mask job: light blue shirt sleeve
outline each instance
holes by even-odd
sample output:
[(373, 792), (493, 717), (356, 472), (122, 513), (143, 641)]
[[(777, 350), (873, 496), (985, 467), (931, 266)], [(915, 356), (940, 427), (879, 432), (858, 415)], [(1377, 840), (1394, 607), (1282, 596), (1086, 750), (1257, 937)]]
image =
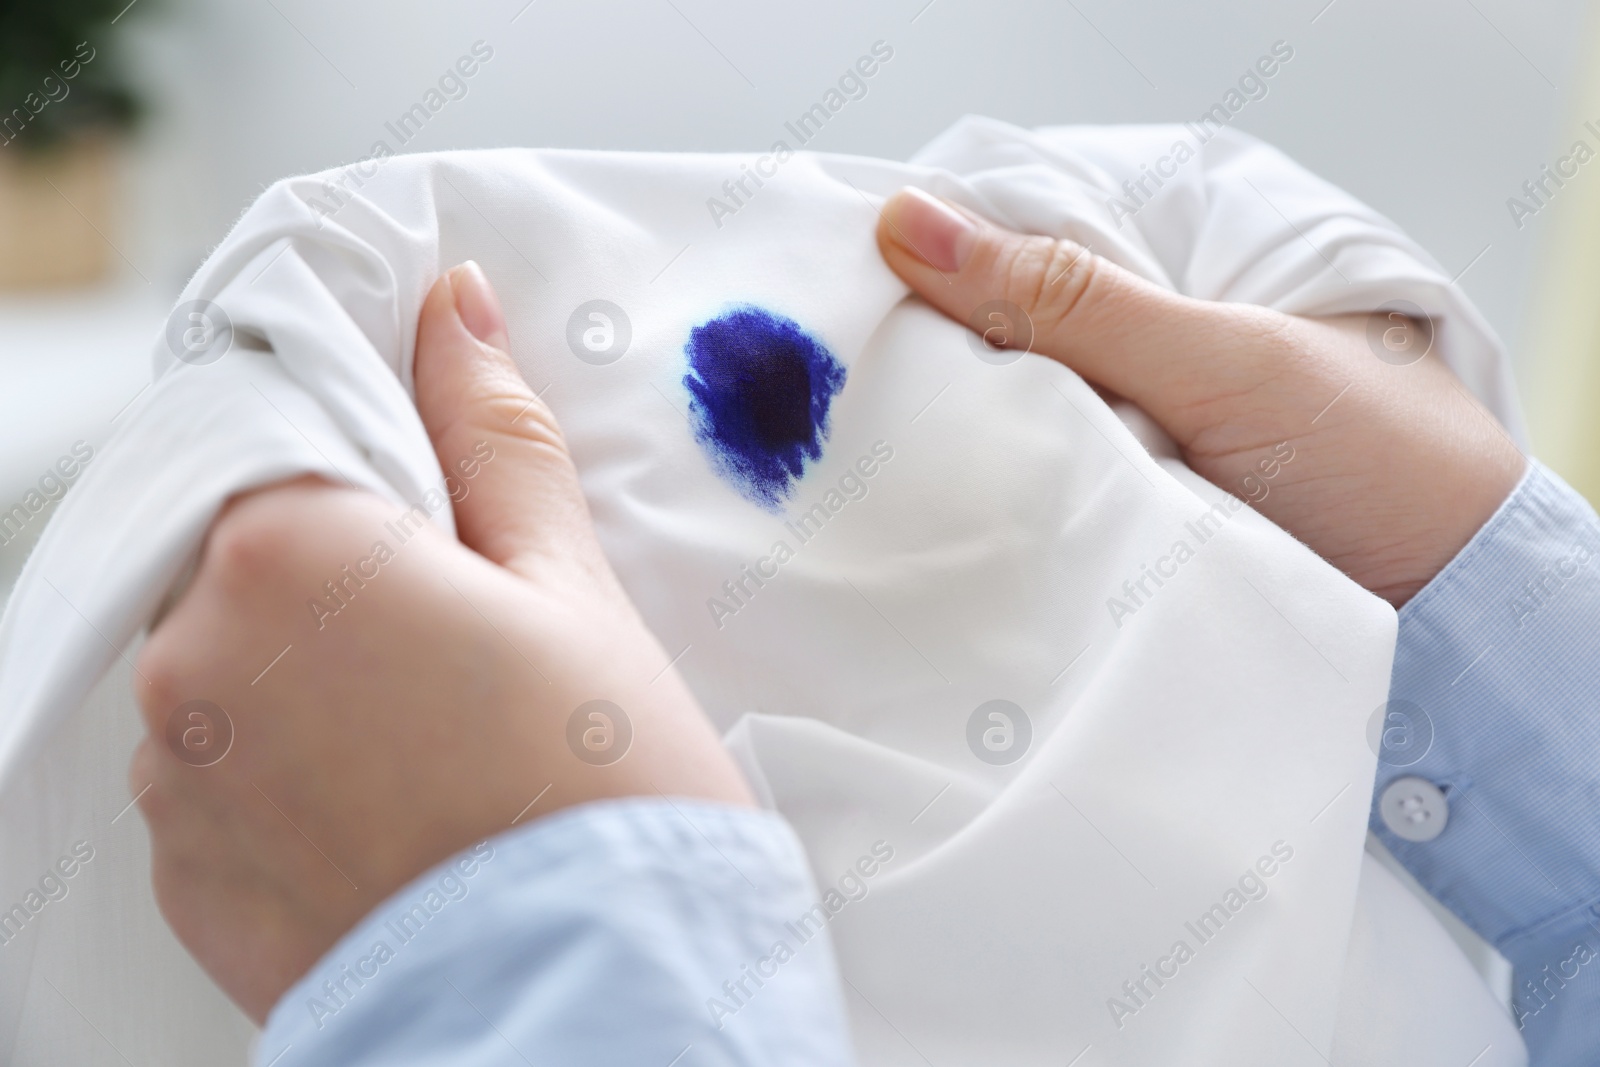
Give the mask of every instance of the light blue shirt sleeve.
[(789, 924), (818, 900), (804, 852), (789, 825), (775, 813), (686, 800), (614, 800), (575, 807), (491, 838), (417, 878), (351, 929), (275, 1006), (254, 1051), (256, 1067), (476, 1067), (560, 1064), (696, 1067), (732, 1065), (847, 1065), (853, 1062), (836, 965), (825, 929), (802, 940)]
[(1401, 610), (1390, 701), (1411, 701), (1412, 751), (1402, 759), (1381, 756), (1376, 796), (1399, 777), (1418, 776), (1443, 790), (1448, 808), (1444, 829), (1430, 841), (1407, 841), (1389, 830), (1375, 802), (1372, 830), (1434, 896), (1499, 949), (1514, 966), (1515, 1015), (1535, 1067), (1577, 1067), (1600, 1059), (1600, 525), (1592, 508), (1553, 473), (1535, 461), (1514, 493), (1453, 561)]

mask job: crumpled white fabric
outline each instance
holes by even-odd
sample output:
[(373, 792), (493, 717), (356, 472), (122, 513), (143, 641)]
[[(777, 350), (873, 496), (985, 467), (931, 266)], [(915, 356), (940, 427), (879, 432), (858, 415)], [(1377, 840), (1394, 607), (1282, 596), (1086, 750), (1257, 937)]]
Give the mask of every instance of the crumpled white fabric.
[[(756, 157), (509, 150), (419, 156), (276, 184), (253, 206), (184, 292), (224, 308), (236, 331), (232, 352), (208, 366), (178, 362), (158, 340), (154, 383), (63, 505), (26, 569), (0, 626), (0, 906), (8, 906), (81, 839), (97, 854), (0, 949), (0, 1046), (14, 1063), (237, 1063), (251, 1031), (169, 937), (149, 898), (146, 844), (124, 778), (138, 723), (129, 689), (133, 647), (228, 494), (308, 470), (351, 481), (407, 508), (442, 480), (409, 392), (419, 302), (442, 269), (475, 257), (502, 294), (518, 366), (561, 418), (607, 551), (619, 575), (769, 802), (794, 822), (825, 889), (885, 840), (895, 859), (830, 917), (862, 1063), (1118, 1064), (1523, 1063), (1516, 1031), (1419, 903), (1362, 853), (1375, 761), (1365, 726), (1387, 694), (1395, 616), (1291, 538), (1169, 458), (1154, 458), (1081, 378), (1037, 355), (1000, 367), (975, 358), (967, 331), (911, 298), (873, 246), (874, 206), (901, 184), (918, 184), (1017, 229), (1070, 237), (1153, 281), (1205, 299), (1255, 302), (1300, 315), (1366, 311), (1403, 297), (1433, 316), (1443, 357), (1503, 421), (1519, 426), (1502, 351), (1481, 318), (1431, 259), (1381, 217), (1247, 136), (1219, 133), (1135, 216), (1114, 222), (1106, 201), (1188, 132), (1175, 127), (1022, 129), (969, 118), (905, 163), (797, 153), (718, 226), (705, 203)], [(825, 448), (779, 516), (755, 507), (719, 477), (686, 422), (684, 347), (690, 329), (731, 304), (757, 304), (802, 324), (849, 368)], [(578, 360), (565, 341), (573, 310), (598, 297), (624, 308), (633, 332), (625, 357), (604, 367)], [(1015, 763), (984, 762), (980, 705), (999, 698), (1022, 708), (1032, 738), (1011, 718)], [(1116, 619), (1107, 602), (1183, 539), (1193, 551), (1133, 614)], [(729, 617), (710, 602), (781, 539), (794, 554)], [(859, 499), (829, 490), (874, 448), (880, 461)], [(827, 522), (802, 544), (783, 523), (821, 503)], [(1208, 538), (1191, 528), (1216, 504)]]

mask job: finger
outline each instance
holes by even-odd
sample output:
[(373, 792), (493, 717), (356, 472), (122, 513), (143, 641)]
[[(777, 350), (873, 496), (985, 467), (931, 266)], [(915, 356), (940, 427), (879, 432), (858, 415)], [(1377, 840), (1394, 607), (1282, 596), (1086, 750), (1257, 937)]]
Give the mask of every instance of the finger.
[(468, 261), (440, 277), (424, 303), (418, 327), (415, 376), (418, 409), (448, 480), (461, 541), (491, 561), (528, 576), (542, 559), (563, 556), (592, 541), (592, 523), (563, 437), (550, 409), (534, 394), (511, 360), (505, 320), (494, 291), (478, 264)]
[(1067, 364), (1085, 377), (1137, 402), (1181, 438), (1184, 409), (1209, 395), (1249, 386), (1270, 370), (1271, 337), (1277, 315), (1264, 309), (1192, 300), (1149, 282), (1070, 241), (1017, 233), (995, 225), (918, 189), (901, 189), (885, 204), (876, 237), (886, 262), (923, 298), (956, 320), (971, 325), (981, 305), (1001, 300), (1017, 305), (1032, 323), (1032, 350)]

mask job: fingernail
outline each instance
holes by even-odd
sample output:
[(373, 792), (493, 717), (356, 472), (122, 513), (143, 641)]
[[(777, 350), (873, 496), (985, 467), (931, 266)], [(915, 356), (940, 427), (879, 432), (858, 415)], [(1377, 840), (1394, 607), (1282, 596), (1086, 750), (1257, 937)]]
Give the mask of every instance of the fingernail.
[(469, 260), (452, 269), (451, 280), (457, 311), (463, 323), (471, 334), (482, 342), (502, 348), (506, 332), (505, 319), (497, 296), (480, 266), (474, 261)]
[(890, 239), (937, 270), (951, 272), (959, 270), (968, 258), (976, 239), (977, 227), (972, 221), (941, 200), (919, 189), (908, 187), (897, 192), (885, 205), (884, 214)]

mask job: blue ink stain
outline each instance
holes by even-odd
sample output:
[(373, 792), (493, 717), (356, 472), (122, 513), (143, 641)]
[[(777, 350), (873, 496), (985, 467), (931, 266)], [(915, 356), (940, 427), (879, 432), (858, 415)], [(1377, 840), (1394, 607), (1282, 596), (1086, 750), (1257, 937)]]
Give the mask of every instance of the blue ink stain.
[(846, 369), (827, 348), (791, 320), (747, 304), (732, 309), (691, 330), (685, 349), (690, 371), (682, 380), (691, 395), (690, 412), (695, 436), (716, 469), (747, 499), (776, 513), (804, 473), (806, 464), (818, 460), (829, 431), (829, 407), (845, 383)]

